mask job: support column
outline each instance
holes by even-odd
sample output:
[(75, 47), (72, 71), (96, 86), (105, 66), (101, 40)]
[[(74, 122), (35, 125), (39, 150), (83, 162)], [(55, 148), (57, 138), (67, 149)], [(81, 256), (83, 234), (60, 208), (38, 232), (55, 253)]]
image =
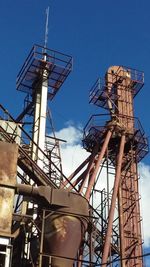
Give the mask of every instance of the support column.
[(32, 152), (32, 158), (37, 161), (38, 166), (42, 168), (40, 169), (43, 169), (43, 164), (44, 156), (42, 152), (45, 148), (45, 141), (46, 125), (46, 121), (47, 103), (48, 85), (48, 81), (47, 77), (48, 75), (47, 70), (44, 70), (43, 73), (43, 80), (41, 85), (38, 85), (42, 87), (41, 88), (37, 88), (35, 109), (34, 122), (33, 137), (33, 141), (38, 145), (33, 145)]
[(123, 136), (122, 134), (120, 146), (117, 163), (117, 167), (115, 179), (114, 183), (114, 187), (112, 196), (110, 209), (109, 213), (108, 224), (106, 235), (106, 239), (105, 240), (103, 254), (102, 259), (102, 263), (104, 267), (108, 265), (104, 263), (108, 262), (107, 261), (109, 253), (111, 241), (112, 227), (114, 216), (116, 202), (119, 186), (119, 185), (121, 174), (122, 161), (123, 157), (125, 141), (125, 133)]
[(100, 153), (98, 159), (93, 173), (90, 179), (90, 181), (88, 185), (87, 191), (86, 192), (85, 197), (89, 200), (92, 188), (95, 182), (96, 176), (101, 162), (105, 154), (108, 144), (112, 134), (112, 132), (110, 129), (107, 133), (106, 137), (104, 142)]

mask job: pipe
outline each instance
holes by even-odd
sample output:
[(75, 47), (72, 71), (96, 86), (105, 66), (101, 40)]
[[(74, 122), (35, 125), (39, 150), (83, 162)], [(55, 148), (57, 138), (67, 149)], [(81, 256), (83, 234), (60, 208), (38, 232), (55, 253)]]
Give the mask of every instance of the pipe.
[(119, 186), (121, 174), (122, 161), (123, 157), (125, 142), (125, 134), (123, 134), (121, 138), (120, 148), (119, 151), (117, 165), (116, 175), (115, 177), (114, 186), (111, 203), (109, 214), (108, 223), (107, 231), (106, 235), (106, 239), (105, 240), (103, 253), (102, 260), (102, 265), (105, 267), (106, 267), (107, 263), (106, 263), (108, 258), (110, 247), (111, 240), (112, 226), (114, 215), (115, 210), (116, 200), (118, 193)]
[(110, 139), (112, 134), (112, 130), (108, 130), (106, 137), (104, 142), (100, 153), (97, 161), (95, 169), (90, 179), (90, 182), (89, 182), (87, 190), (85, 194), (86, 199), (89, 200), (90, 198), (91, 191), (93, 186), (95, 182), (96, 177), (101, 161), (103, 158), (105, 153)]

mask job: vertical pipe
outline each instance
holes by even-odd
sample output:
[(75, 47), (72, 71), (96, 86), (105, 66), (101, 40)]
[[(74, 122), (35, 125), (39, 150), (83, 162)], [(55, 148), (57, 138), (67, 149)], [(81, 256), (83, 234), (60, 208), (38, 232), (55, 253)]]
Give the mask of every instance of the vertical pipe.
[(121, 263), (121, 267), (125, 267), (125, 261), (123, 260), (121, 260), (125, 258), (125, 251), (124, 236), (124, 225), (123, 212), (123, 208), (122, 193), (121, 187), (120, 185), (118, 192), (118, 202), (119, 218), (119, 225), (120, 241), (120, 251)]
[(32, 151), (32, 156), (33, 160), (36, 160), (39, 167), (41, 167), (43, 170), (43, 161), (44, 157), (42, 152), (37, 148), (39, 147), (43, 152), (45, 147), (45, 142), (46, 124), (46, 120), (47, 104), (48, 84), (48, 80), (47, 76), (48, 76), (47, 70), (44, 70), (42, 76), (42, 84), (39, 85), (39, 88), (36, 88), (36, 92), (35, 103), (34, 123), (33, 136), (33, 140), (37, 145), (37, 146), (33, 144)]
[[(138, 177), (137, 164), (135, 158), (134, 159), (133, 163), (132, 161), (133, 174), (134, 178), (133, 183), (134, 181), (135, 195), (135, 210), (136, 216), (134, 217), (135, 221), (136, 232), (137, 236), (136, 236), (138, 241), (137, 248), (135, 251), (136, 256), (141, 255), (142, 255), (142, 235), (141, 231), (140, 214), (140, 209), (139, 196), (138, 181)], [(143, 266), (143, 258), (138, 258), (137, 263), (138, 261), (139, 266)]]
[(77, 267), (82, 267), (82, 262), (83, 256), (83, 252), (82, 250), (82, 254), (79, 255), (79, 261), (77, 263)]
[[(94, 251), (93, 242), (93, 228), (89, 234), (89, 238), (90, 244), (89, 251), (90, 249), (89, 258), (90, 263), (89, 267), (92, 267), (93, 266), (92, 262), (93, 262)], [(92, 220), (92, 215), (93, 217), (92, 211), (90, 208), (90, 218), (91, 216), (90, 220)]]
[(32, 158), (35, 162), (37, 159), (37, 145), (36, 145), (38, 142), (38, 136), (39, 124), (40, 104), (40, 95), (39, 88), (34, 89), (36, 90), (35, 103), (34, 118), (34, 124), (32, 137), (34, 142), (32, 145)]
[[(44, 151), (45, 146), (45, 142), (46, 126), (46, 119), (47, 107), (47, 103), (48, 85), (48, 81), (47, 77), (48, 75), (47, 70), (44, 70), (43, 76), (43, 80), (41, 90), (41, 101), (40, 106), (39, 123), (39, 132), (38, 145), (41, 150)], [(38, 159), (37, 163), (43, 170), (43, 162), (44, 158), (43, 154), (39, 149), (38, 151)]]
[(45, 210), (43, 210), (42, 223), (41, 235), (40, 246), (40, 250), (39, 263), (39, 267), (42, 267), (42, 260), (43, 246), (44, 236), (44, 232), (45, 218)]
[(102, 263), (104, 267), (107, 265), (108, 264), (106, 264), (109, 253), (111, 239), (112, 227), (113, 220), (114, 216), (116, 201), (117, 196), (118, 192), (119, 185), (121, 173), (122, 162), (124, 150), (125, 140), (125, 134), (123, 134), (121, 138), (120, 148), (119, 151), (117, 163), (117, 167), (115, 179), (114, 183), (114, 187), (112, 197), (110, 209), (109, 213), (108, 224), (106, 235), (106, 237), (105, 241), (103, 254), (102, 259)]
[[(44, 166), (44, 154), (41, 152), (44, 151), (45, 145), (46, 125), (46, 119), (47, 105), (48, 85), (48, 73), (46, 69), (45, 68), (42, 72), (42, 82), (37, 85), (40, 87), (35, 88), (36, 93), (35, 98), (35, 104), (34, 119), (33, 138), (32, 136), (33, 140), (37, 145), (33, 144), (32, 149), (32, 159), (37, 162), (37, 164), (42, 170)], [(39, 263), (39, 267), (42, 267), (42, 257), (43, 247), (44, 229), (44, 225), (45, 211), (43, 211), (43, 219), (42, 224), (41, 239), (40, 250)], [(29, 203), (30, 206), (32, 206), (32, 203)], [(46, 55), (45, 57), (45, 63), (46, 61)]]
[(105, 199), (104, 192), (104, 188), (101, 192), (101, 230), (102, 242), (103, 244), (103, 240), (104, 234), (103, 236), (104, 230), (104, 220), (103, 219), (105, 218), (104, 211), (104, 197)]
[[(107, 164), (106, 168), (107, 166), (107, 194), (106, 198), (107, 197), (106, 206), (105, 210), (106, 208), (107, 217), (108, 219), (109, 209), (109, 200), (110, 202), (109, 197), (110, 188), (109, 183), (109, 170), (108, 159), (109, 161), (108, 156), (108, 148), (107, 151), (107, 159), (106, 160)], [(111, 253), (110, 254), (109, 260), (111, 261)], [(106, 216), (105, 214), (105, 218), (106, 220)], [(103, 240), (104, 242), (104, 238), (103, 236)], [(110, 247), (110, 253), (111, 251), (111, 249)], [(111, 266), (110, 267), (113, 265), (111, 263)], [(107, 204), (108, 202), (108, 206)]]
[(98, 159), (93, 173), (90, 179), (89, 184), (87, 190), (85, 194), (85, 197), (89, 200), (92, 188), (95, 182), (96, 177), (101, 161), (103, 158), (105, 154), (110, 139), (112, 134), (112, 130), (108, 130), (106, 137), (104, 142), (100, 153)]

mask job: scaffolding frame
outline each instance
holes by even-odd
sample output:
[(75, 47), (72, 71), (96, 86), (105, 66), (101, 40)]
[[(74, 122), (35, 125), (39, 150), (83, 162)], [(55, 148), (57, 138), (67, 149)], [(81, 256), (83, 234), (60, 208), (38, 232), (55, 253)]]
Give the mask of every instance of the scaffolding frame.
[[(138, 119), (134, 118), (133, 105), (133, 98), (141, 89), (144, 83), (144, 76), (143, 72), (120, 66), (111, 67), (106, 74), (103, 84), (99, 78), (92, 88), (90, 95), (90, 102), (109, 111), (106, 116), (100, 114), (91, 116), (84, 129), (83, 146), (91, 155), (67, 178), (62, 172), (60, 161), (59, 146), (58, 141), (54, 135), (54, 146), (51, 142), (46, 151), (43, 151), (24, 128), (25, 123), (24, 119), (25, 115), (29, 115), (31, 125), (33, 125), (32, 117), (35, 105), (35, 88), (37, 89), (43, 78), (43, 73), (45, 70), (47, 74), (48, 90), (48, 99), (52, 100), (69, 74), (72, 68), (72, 58), (64, 54), (35, 45), (32, 49), (17, 77), (17, 89), (27, 93), (24, 110), (15, 120), (4, 107), (0, 104), (0, 119), (5, 121), (6, 125), (10, 127), (10, 121), (17, 125), (12, 130), (10, 134), (6, 128), (0, 126), (0, 139), (5, 142), (15, 143), (19, 137), (18, 178), (25, 184), (33, 185), (31, 181), (37, 186), (42, 185), (54, 188), (65, 188), (84, 196), (89, 202), (90, 214), (88, 218), (88, 228), (78, 250), (77, 256), (74, 260), (74, 267), (88, 266), (92, 267), (101, 265), (105, 266), (138, 267), (143, 267), (142, 252), (142, 247), (141, 220), (139, 202), (140, 198), (138, 188), (138, 179), (137, 164), (149, 152), (148, 142), (143, 129)], [(23, 260), (30, 259), (30, 243), (33, 237), (37, 236), (41, 238), (39, 258), (40, 262), (38, 267), (42, 267), (42, 257), (57, 257), (57, 255), (45, 255), (43, 251), (43, 244), (44, 224), (46, 208), (42, 210), (42, 214), (35, 212), (36, 206), (33, 205), (33, 209), (28, 209), (29, 214), (21, 214), (20, 207), (24, 199), (18, 195), (15, 210), (12, 228), (12, 234), (15, 234), (17, 230), (23, 228), (26, 234), (20, 237), (24, 242), (24, 248), (22, 248), (24, 253)], [(40, 168), (37, 163), (37, 159), (33, 160), (33, 150), (31, 154), (31, 143), (42, 155), (44, 168)], [(104, 168), (106, 169), (106, 186), (107, 190), (97, 188), (96, 186)], [(96, 208), (94, 202), (95, 194), (99, 195), (99, 201)], [(110, 185), (111, 176), (113, 176), (114, 183), (112, 189)], [(16, 135), (16, 128), (20, 128), (21, 136)], [(31, 196), (27, 202), (37, 203)], [(55, 148), (58, 153), (57, 159), (59, 164), (56, 163), (56, 157)], [(34, 211), (38, 216), (33, 220)]]

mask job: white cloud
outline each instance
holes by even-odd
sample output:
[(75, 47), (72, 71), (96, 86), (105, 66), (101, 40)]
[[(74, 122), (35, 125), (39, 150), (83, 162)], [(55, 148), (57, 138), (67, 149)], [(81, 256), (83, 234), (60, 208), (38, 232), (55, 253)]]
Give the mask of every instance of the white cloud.
[[(76, 127), (71, 124), (71, 125), (68, 124), (65, 128), (60, 130), (61, 131), (56, 132), (56, 136), (67, 141), (67, 143), (63, 143), (61, 146), (61, 152), (63, 167), (63, 171), (66, 176), (68, 176), (86, 159), (89, 154), (82, 147), (81, 141), (82, 137), (81, 127)], [(149, 211), (150, 195), (150, 166), (149, 166), (142, 163), (139, 165), (140, 177), (141, 177), (140, 181), (141, 187), (142, 203), (141, 216), (143, 217), (144, 243), (145, 247), (150, 246), (150, 229), (149, 231), (150, 223), (150, 216), (148, 212)], [(105, 187), (106, 187), (106, 175), (105, 170), (103, 170), (96, 186), (96, 189), (101, 190)], [(110, 189), (112, 188), (113, 184), (113, 177), (111, 174), (110, 179)], [(97, 205), (98, 203), (98, 195), (95, 195), (95, 199)]]
[(67, 146), (70, 145), (74, 146), (74, 145), (79, 143), (82, 137), (82, 135), (81, 128), (76, 128), (72, 125), (68, 125), (67, 127), (62, 129), (58, 132), (56, 132), (56, 136), (61, 139), (63, 139), (67, 141)]
[(82, 138), (81, 126), (77, 127), (77, 128), (72, 125), (68, 125), (68, 126), (64, 128), (57, 132), (56, 133), (56, 137), (67, 141), (66, 143), (62, 143), (61, 148), (61, 152), (63, 167), (63, 173), (67, 176), (69, 176), (85, 159), (88, 155), (88, 152), (82, 148), (81, 140)]
[(143, 222), (144, 240), (144, 244), (146, 247), (150, 246), (150, 216), (149, 212), (150, 206), (150, 166), (147, 165), (143, 163), (140, 163), (139, 168), (140, 175), (141, 195), (141, 215), (143, 218)]

